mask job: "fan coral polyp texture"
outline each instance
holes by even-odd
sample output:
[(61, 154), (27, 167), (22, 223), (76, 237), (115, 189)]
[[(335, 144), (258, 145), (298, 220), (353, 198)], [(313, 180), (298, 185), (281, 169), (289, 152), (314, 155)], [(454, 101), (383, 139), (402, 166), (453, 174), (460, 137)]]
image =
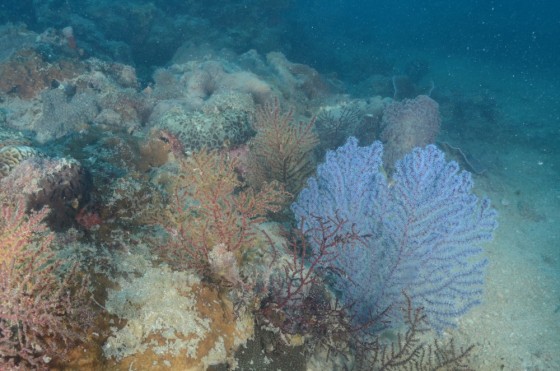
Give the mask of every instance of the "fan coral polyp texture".
[[(416, 148), (397, 163), (391, 180), (387, 179), (381, 168), (383, 147), (378, 141), (367, 147), (358, 147), (356, 138), (350, 138), (346, 144), (335, 151), (328, 151), (326, 162), (318, 167), (317, 178), (311, 178), (292, 207), (297, 220), (307, 224), (306, 230), (314, 230), (317, 216), (329, 218), (339, 215), (360, 234), (365, 242), (356, 244), (339, 252), (334, 266), (346, 274), (334, 278), (334, 288), (346, 303), (352, 303), (357, 321), (366, 321), (388, 310), (390, 317), (398, 317), (398, 309), (404, 306), (403, 291), (411, 299), (416, 307), (423, 307), (430, 325), (438, 331), (454, 325), (455, 320), (480, 302), (484, 281), (484, 269), (487, 263), (480, 245), (492, 238), (492, 234), (497, 225), (495, 210), (491, 208), (488, 198), (480, 200), (471, 192), (473, 184), (470, 173), (460, 170), (457, 162), (446, 162), (443, 152), (432, 145), (422, 148)], [(308, 235), (312, 245), (318, 236)]]

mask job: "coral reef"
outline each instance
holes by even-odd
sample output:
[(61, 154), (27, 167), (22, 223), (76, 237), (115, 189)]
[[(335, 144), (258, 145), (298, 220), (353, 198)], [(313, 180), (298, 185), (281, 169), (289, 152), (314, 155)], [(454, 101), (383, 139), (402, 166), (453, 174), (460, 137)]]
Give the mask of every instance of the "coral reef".
[(33, 98), (44, 89), (51, 86), (52, 80), (61, 80), (74, 77), (83, 71), (82, 66), (73, 61), (67, 60), (61, 60), (56, 63), (52, 63), (46, 60), (42, 54), (33, 49), (23, 49), (18, 51), (7, 60), (0, 63), (0, 75), (3, 77), (0, 80), (0, 92), (7, 94), (13, 94), (24, 99), (29, 99)]
[(367, 99), (352, 99), (345, 95), (333, 97), (327, 101), (327, 104), (322, 104), (317, 111), (316, 130), (320, 140), (319, 147), (320, 150), (318, 158), (323, 159), (327, 150), (336, 148), (344, 144), (348, 137), (353, 136), (359, 139), (360, 143), (365, 144), (369, 144), (379, 137), (382, 118), (386, 106), (392, 102), (392, 99), (379, 96), (368, 97)]
[(37, 141), (44, 142), (54, 138), (59, 138), (70, 132), (80, 131), (99, 114), (98, 108), (95, 104), (95, 95), (91, 91), (85, 92), (77, 92), (76, 88), (69, 85), (59, 85), (60, 88), (47, 90), (41, 94), (43, 105), (41, 120), (38, 124), (42, 131), (38, 132)]
[(28, 30), (25, 25), (21, 23), (17, 25), (9, 23), (0, 25), (0, 45), (2, 45), (0, 53), (0, 63), (10, 59), (10, 57), (18, 51), (18, 50), (27, 48), (34, 44), (36, 38), (36, 34)]
[(177, 48), (187, 41), (195, 46), (210, 43), (219, 49), (226, 48), (241, 52), (253, 48), (268, 50), (276, 49), (280, 44), (282, 30), (275, 26), (276, 19), (282, 17), (282, 11), (290, 6), (290, 1), (268, 1), (264, 3), (255, 1), (223, 4), (218, 2), (186, 1), (139, 3), (122, 2), (116, 3), (107, 2), (83, 4), (74, 0), (63, 3), (52, 1), (28, 6), (33, 10), (33, 29), (52, 27), (59, 29), (69, 26), (73, 28), (77, 46), (82, 50), (84, 55), (94, 55), (100, 58), (115, 60), (129, 64), (144, 65), (146, 78), (150, 73), (149, 66), (160, 66), (168, 62)]
[[(302, 351), (309, 352), (307, 368), (315, 369), (326, 365), (338, 369), (349, 368), (359, 370), (423, 370), (468, 368), (473, 345), (456, 348), (453, 339), (430, 338), (430, 325), (423, 307), (414, 307), (411, 298), (405, 291), (401, 292), (403, 299), (402, 306), (398, 308), (402, 315), (403, 327), (389, 316), (390, 308), (369, 318), (367, 322), (355, 322), (354, 303), (344, 304), (327, 288), (334, 278), (352, 280), (351, 276), (337, 266), (339, 256), (355, 245), (364, 241), (355, 228), (339, 217), (329, 219), (313, 216), (312, 230), (306, 230), (303, 220), (299, 228), (293, 230), (280, 245), (269, 237), (269, 242), (274, 251), (273, 257), (280, 260), (279, 264), (272, 264), (268, 295), (263, 300), (257, 318), (270, 328), (279, 329), (286, 343), (297, 347), (304, 343)], [(385, 338), (389, 331), (394, 336), (390, 341)], [(381, 332), (377, 330), (388, 327), (393, 330)], [(310, 241), (305, 237), (311, 235), (314, 239)], [(289, 358), (283, 361), (289, 363)]]
[[(4, 78), (0, 86), (0, 93), (5, 104), (10, 108), (2, 113), (2, 123), (11, 128), (34, 132), (34, 139), (42, 143), (63, 137), (70, 133), (85, 130), (93, 124), (100, 124), (118, 127), (134, 127), (145, 123), (151, 111), (151, 101), (149, 97), (137, 91), (139, 86), (135, 71), (132, 67), (98, 60), (93, 58), (85, 60), (76, 59), (75, 56), (65, 54), (58, 44), (58, 40), (35, 34), (36, 38), (32, 44), (25, 49), (14, 50), (5, 61), (0, 61), (0, 72)], [(48, 54), (51, 59), (46, 60)]]
[(92, 184), (91, 175), (78, 161), (66, 158), (50, 158), (32, 147), (21, 145), (3, 145), (11, 141), (0, 142), (0, 179), (13, 173), (14, 177), (26, 177), (32, 179), (37, 188), (29, 192), (25, 197), (28, 209), (38, 211), (47, 205), (51, 211), (44, 221), (55, 231), (66, 229), (75, 223), (74, 219), (79, 209), (88, 202)]
[[(411, 90), (392, 91), (390, 67), (360, 85), (369, 94), (353, 99), (334, 73), (327, 77), (309, 65), (293, 62), (275, 48), (283, 36), (277, 26), (292, 0), (246, 1), (242, 4), (213, 1), (91, 2), (68, 1), (35, 2), (29, 6), (30, 31), (24, 26), (0, 25), (0, 212), (0, 368), (39, 369), (230, 369), (303, 368), (374, 369), (461, 367), (471, 348), (447, 351), (454, 344), (423, 341), (421, 324), (440, 330), (479, 299), (484, 261), (479, 255), (479, 245), (493, 230), (492, 210), (470, 197), (470, 178), (445, 162), (433, 147), (415, 151), (401, 162), (395, 162), (414, 146), (432, 143), (439, 127), (438, 105), (428, 97), (387, 103), (413, 93), (427, 71), (421, 63), (406, 69)], [(355, 140), (338, 151), (357, 156), (337, 162), (332, 152), (294, 204), (299, 228), (287, 229), (294, 221), (287, 207), (316, 169), (316, 158), (341, 145), (350, 134), (369, 144), (376, 136), (386, 141), (386, 171), (394, 174), (389, 181), (381, 168), (381, 149), (377, 143), (365, 151), (376, 158), (365, 161)], [(449, 249), (440, 257), (447, 265), (437, 265), (423, 246), (430, 244)], [(420, 184), (446, 191), (435, 201)], [(453, 201), (458, 198), (468, 206), (444, 209), (440, 204)], [(238, 349), (253, 333), (254, 324), (259, 328), (248, 349)], [(378, 330), (387, 327), (397, 336), (388, 342)], [(421, 195), (428, 205), (410, 203), (411, 194)], [(326, 181), (332, 173), (341, 174), (345, 181)], [(486, 230), (466, 236), (486, 220)], [(430, 207), (451, 220), (442, 227), (442, 215), (430, 213)], [(378, 84), (385, 97), (370, 95)], [(326, 353), (318, 367), (309, 364)], [(280, 102), (292, 109), (283, 113)], [(369, 72), (384, 68), (367, 66)]]

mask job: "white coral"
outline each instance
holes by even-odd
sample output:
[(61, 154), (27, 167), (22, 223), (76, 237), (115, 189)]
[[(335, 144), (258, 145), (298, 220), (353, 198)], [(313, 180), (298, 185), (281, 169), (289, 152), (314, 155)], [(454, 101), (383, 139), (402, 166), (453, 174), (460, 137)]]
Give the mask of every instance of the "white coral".
[[(126, 326), (120, 329), (112, 328), (113, 333), (102, 348), (106, 357), (113, 357), (119, 360), (127, 356), (143, 352), (150, 347), (156, 354), (170, 354), (177, 357), (184, 349), (190, 358), (196, 358), (199, 342), (204, 339), (210, 328), (210, 319), (201, 317), (196, 308), (196, 298), (192, 290), (192, 286), (200, 282), (198, 278), (189, 272), (174, 272), (165, 267), (149, 268), (143, 276), (132, 281), (123, 279), (119, 281), (120, 290), (110, 290), (106, 306), (108, 312), (126, 320)], [(148, 342), (148, 337), (155, 334), (164, 339), (165, 343)]]

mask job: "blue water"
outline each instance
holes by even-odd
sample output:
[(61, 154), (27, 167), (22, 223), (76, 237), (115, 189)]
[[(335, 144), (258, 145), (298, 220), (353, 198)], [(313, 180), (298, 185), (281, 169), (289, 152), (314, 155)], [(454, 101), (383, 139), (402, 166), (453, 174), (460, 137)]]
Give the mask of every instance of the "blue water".
[[(471, 1), (259, 0), (45, 1), (20, 0), (0, 3), (0, 86), (0, 149), (13, 146), (13, 131), (18, 132), (17, 144), (31, 147), (50, 159), (74, 158), (86, 169), (89, 195), (73, 207), (68, 200), (50, 204), (63, 218), (48, 225), (70, 246), (88, 246), (77, 260), (103, 279), (91, 283), (99, 293), (108, 292), (132, 272), (140, 276), (146, 262), (130, 268), (116, 267), (117, 254), (132, 251), (153, 236), (131, 215), (165, 193), (165, 172), (177, 171), (172, 160), (162, 160), (150, 139), (164, 141), (166, 150), (178, 157), (206, 146), (243, 152), (256, 131), (248, 124), (257, 107), (277, 96), (284, 108), (293, 107), (295, 121), (307, 122), (317, 115), (318, 148), (313, 154), (313, 167), (324, 160), (325, 152), (341, 145), (350, 136), (357, 136), (363, 146), (383, 137), (383, 105), (426, 94), (438, 104), (441, 124), (433, 142), (473, 175), (475, 195), (489, 198), (499, 214), (499, 226), (492, 242), (484, 245), (487, 266), (482, 304), (467, 312), (446, 335), (462, 346), (476, 345), (467, 358), (472, 370), (560, 370), (560, 233), (558, 227), (560, 214), (560, 4), (552, 1)], [(236, 353), (241, 369), (339, 369), (343, 367), (369, 368), (353, 358), (352, 347), (340, 351), (352, 356), (325, 360), (323, 344), (289, 346), (259, 330), (246, 350)], [(247, 306), (250, 301), (239, 292), (252, 291), (254, 315), (277, 325), (264, 310), (271, 297), (261, 298), (263, 282), (245, 281), (244, 272), (232, 282), (216, 281), (216, 272), (203, 279)], [(362, 118), (351, 122), (335, 135), (321, 126), (321, 112), (338, 112), (347, 102), (360, 107)], [(102, 337), (94, 341), (100, 359), (89, 364), (90, 369), (153, 369), (143, 366), (101, 360)], [(287, 206), (281, 216), (267, 217), (274, 226), (293, 227), (294, 220)], [(388, 325), (386, 332), (374, 332), (385, 344), (395, 340), (397, 330)], [(250, 101), (223, 102), (230, 92), (247, 94)], [(218, 139), (207, 140), (200, 132), (208, 122), (219, 127), (206, 129)], [(305, 325), (293, 322), (283, 330), (304, 332)], [(119, 192), (133, 194), (134, 202), (118, 200)], [(28, 49), (42, 62), (39, 67), (28, 59)], [(262, 260), (239, 254), (238, 258), (264, 265)], [(327, 288), (338, 275), (322, 275)], [(232, 120), (246, 126), (234, 130), (226, 126)], [(7, 359), (0, 345), (0, 369)], [(242, 291), (230, 289), (243, 280)], [(162, 365), (165, 357), (148, 359)], [(282, 313), (293, 321), (294, 311)], [(180, 120), (165, 114), (182, 113)], [(106, 294), (96, 294), (99, 301), (106, 300)], [(149, 164), (134, 161), (150, 157)], [(71, 25), (71, 37), (63, 32)], [(131, 76), (121, 72), (130, 66)], [(248, 169), (238, 170), (242, 179)]]
[[(512, 63), (520, 67), (555, 67), (558, 50), (556, 41), (560, 28), (556, 17), (560, 9), (550, 1), (538, 4), (522, 1), (466, 1), (458, 2), (436, 1), (402, 1), (397, 4), (389, 1), (374, 2), (362, 1), (347, 2), (343, 1), (333, 1), (326, 4), (322, 2), (307, 2), (300, 8), (294, 9), (292, 17), (300, 27), (297, 33), (290, 34), (294, 41), (303, 39), (301, 50), (295, 47), (297, 56), (326, 68), (338, 68), (340, 73), (339, 63), (347, 52), (357, 59), (377, 55), (382, 57), (393, 49), (414, 48), (445, 54), (451, 53), (497, 61), (499, 63)], [(335, 60), (325, 65), (325, 60)]]

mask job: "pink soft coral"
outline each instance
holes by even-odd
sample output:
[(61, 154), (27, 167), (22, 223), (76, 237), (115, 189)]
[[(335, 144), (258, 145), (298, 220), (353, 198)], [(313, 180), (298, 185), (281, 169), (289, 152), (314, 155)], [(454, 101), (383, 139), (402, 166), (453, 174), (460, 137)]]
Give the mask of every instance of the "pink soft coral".
[(3, 181), (0, 193), (0, 211), (2, 215), (0, 222), (0, 369), (46, 369), (53, 358), (61, 359), (70, 345), (75, 344), (80, 336), (79, 323), (89, 322), (87, 278), (79, 274), (75, 266), (64, 274), (61, 268), (63, 261), (57, 260), (51, 246), (54, 236), (42, 222), (49, 210), (44, 209), (27, 215), (24, 196), (6, 192), (16, 188)]

